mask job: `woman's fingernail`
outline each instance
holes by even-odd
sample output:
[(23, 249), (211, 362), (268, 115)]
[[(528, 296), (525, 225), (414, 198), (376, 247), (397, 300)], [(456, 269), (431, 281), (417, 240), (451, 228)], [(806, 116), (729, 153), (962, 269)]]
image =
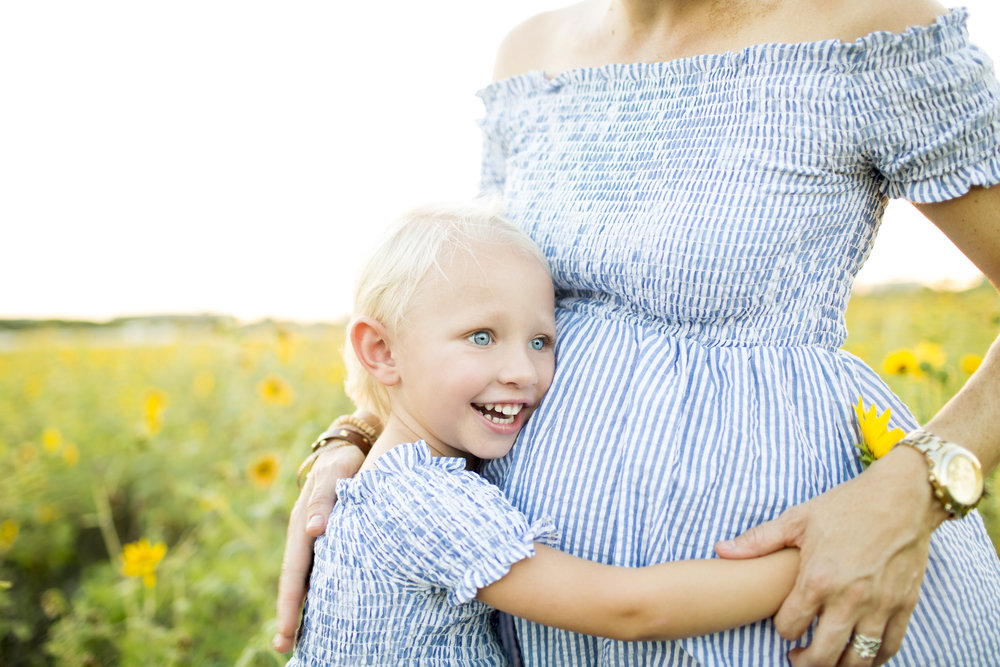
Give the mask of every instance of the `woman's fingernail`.
[(307, 525), (307, 529), (314, 530), (323, 528), (324, 524), (322, 516), (317, 514), (309, 517)]

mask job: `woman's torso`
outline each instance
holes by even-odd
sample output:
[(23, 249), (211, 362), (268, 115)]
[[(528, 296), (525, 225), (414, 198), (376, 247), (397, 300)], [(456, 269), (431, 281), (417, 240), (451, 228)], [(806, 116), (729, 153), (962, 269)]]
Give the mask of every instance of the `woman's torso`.
[[(899, 35), (877, 33), (848, 44), (837, 41), (752, 46), (737, 52), (664, 62), (566, 70), (550, 79), (537, 70), (497, 82), (480, 93), (487, 106), (483, 189), (503, 194), (509, 217), (523, 226), (549, 256), (559, 297), (558, 369), (551, 391), (509, 457), (486, 465), (485, 471), (528, 516), (552, 515), (561, 533), (561, 548), (593, 560), (635, 566), (666, 560), (712, 557), (712, 544), (758, 524), (860, 472), (852, 447), (859, 437), (852, 407), (859, 397), (893, 409), (895, 426), (912, 427), (915, 420), (867, 366), (839, 349), (846, 335), (843, 316), (854, 276), (867, 257), (889, 195), (929, 201), (959, 196), (971, 184), (1000, 180), (1000, 161), (968, 154), (981, 145), (995, 153), (997, 112), (973, 129), (955, 117), (954, 99), (929, 87), (977, 81), (984, 99), (997, 99), (995, 80), (982, 77), (980, 54), (966, 45), (962, 12)], [(789, 648), (767, 624), (670, 644), (630, 645), (584, 638), (521, 623), (530, 663), (613, 664), (759, 663), (783, 655)], [(932, 657), (935, 644), (962, 658), (954, 639), (924, 628), (902, 655)], [(988, 542), (978, 537), (968, 564), (995, 561)], [(936, 142), (944, 128), (964, 124), (967, 136)], [(948, 611), (922, 606), (915, 617), (926, 621)], [(931, 565), (929, 586), (945, 576)], [(987, 608), (991, 598), (967, 593)], [(953, 539), (947, 528), (935, 540)], [(948, 582), (953, 591), (968, 582)]]

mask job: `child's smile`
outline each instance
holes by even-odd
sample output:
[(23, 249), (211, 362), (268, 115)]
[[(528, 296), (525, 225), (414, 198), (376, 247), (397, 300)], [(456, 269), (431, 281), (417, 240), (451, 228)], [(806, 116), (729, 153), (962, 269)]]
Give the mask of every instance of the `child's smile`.
[(498, 425), (509, 425), (515, 423), (519, 414), (522, 410), (524, 406), (520, 404), (509, 404), (495, 403), (477, 404), (473, 403), (473, 407), (482, 412), (486, 419)]
[(505, 455), (550, 385), (554, 371), (554, 295), (547, 269), (535, 258), (520, 249), (494, 244), (466, 250), (459, 250), (439, 260), (440, 270), (432, 270), (423, 280), (398, 329), (389, 336), (398, 381), (389, 387), (391, 412), (386, 429), (396, 443), (424, 439), (434, 452), (442, 455), (493, 458)]

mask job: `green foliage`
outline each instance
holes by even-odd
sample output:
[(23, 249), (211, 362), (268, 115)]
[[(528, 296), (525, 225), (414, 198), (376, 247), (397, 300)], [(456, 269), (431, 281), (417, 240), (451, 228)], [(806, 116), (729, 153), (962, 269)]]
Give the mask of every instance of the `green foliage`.
[[(310, 440), (349, 405), (342, 393), (341, 328), (286, 328), (270, 323), (253, 328), (185, 321), (178, 330), (160, 320), (123, 323), (122, 327), (19, 327), (0, 360), (0, 456), (8, 475), (0, 476), (0, 665), (282, 665), (286, 659), (268, 646), (274, 631), (274, 601), (288, 513), (296, 495), (295, 472)], [(886, 376), (892, 387), (909, 402), (920, 420), (929, 417), (967, 378), (957, 361), (965, 354), (984, 355), (1000, 323), (1000, 300), (988, 287), (960, 294), (929, 292), (857, 296), (848, 312), (848, 348), (880, 370), (889, 352), (927, 342), (939, 344), (948, 358), (945, 364), (928, 364), (921, 377)], [(122, 574), (122, 545), (142, 539), (166, 544), (166, 556), (157, 564), (155, 586)], [(995, 476), (982, 511), (997, 542), (998, 511)]]
[[(121, 336), (91, 337), (86, 331), (46, 330), (19, 335), (18, 345), (0, 355), (0, 459), (11, 473), (0, 478), (0, 580), (11, 584), (0, 588), (0, 665), (279, 665), (286, 660), (268, 646), (274, 631), (274, 602), (288, 513), (296, 495), (295, 471), (308, 442), (336, 415), (350, 409), (342, 391), (341, 329), (284, 329), (268, 326), (250, 330), (204, 331), (169, 344), (125, 344)], [(152, 588), (122, 573), (122, 545), (144, 538), (167, 545)], [(264, 381), (282, 388), (281, 396), (261, 391)], [(154, 338), (170, 338), (160, 329)]]
[[(968, 356), (983, 357), (1000, 330), (1000, 295), (984, 281), (979, 287), (963, 292), (940, 292), (925, 288), (857, 295), (852, 298), (846, 317), (849, 335), (844, 348), (862, 358), (880, 372), (892, 390), (906, 402), (919, 422), (924, 423), (961, 388), (970, 375), (961, 362)], [(978, 506), (994, 545), (1000, 547), (1000, 470), (986, 480), (986, 495)], [(884, 364), (891, 354), (901, 350), (915, 352), (920, 372), (899, 374), (888, 372)], [(937, 347), (944, 358), (923, 357), (920, 350)]]

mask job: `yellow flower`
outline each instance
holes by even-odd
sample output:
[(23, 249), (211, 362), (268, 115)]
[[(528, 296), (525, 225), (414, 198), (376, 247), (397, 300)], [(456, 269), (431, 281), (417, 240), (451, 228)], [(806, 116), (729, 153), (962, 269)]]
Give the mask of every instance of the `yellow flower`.
[(130, 577), (142, 577), (145, 587), (152, 588), (156, 583), (155, 569), (166, 553), (166, 546), (161, 541), (152, 546), (147, 539), (144, 538), (136, 542), (123, 545), (123, 575)]
[(18, 536), (20, 528), (19, 523), (13, 519), (7, 519), (0, 524), (0, 549), (6, 549), (13, 545)]
[(42, 444), (45, 451), (50, 454), (56, 453), (62, 445), (62, 437), (57, 428), (49, 427), (42, 432)]
[(260, 488), (265, 488), (269, 486), (276, 480), (280, 466), (279, 458), (273, 454), (267, 454), (259, 457), (252, 462), (247, 470), (250, 479)]
[(961, 370), (965, 373), (970, 375), (978, 369), (982, 362), (982, 357), (972, 354), (961, 357), (960, 364)]
[(889, 353), (884, 361), (883, 366), (885, 372), (890, 375), (911, 375), (919, 378), (921, 374), (919, 362), (914, 352), (909, 349), (900, 349)]
[(863, 400), (860, 396), (858, 405), (854, 408), (859, 420), (863, 441), (855, 446), (860, 450), (859, 456), (865, 468), (875, 460), (884, 456), (905, 434), (901, 429), (896, 428), (891, 431), (887, 430), (888, 421), (891, 417), (891, 409), (887, 408), (882, 415), (878, 415), (874, 402), (866, 414)]
[(947, 360), (947, 356), (944, 350), (940, 345), (924, 341), (917, 344), (914, 353), (918, 363), (927, 365), (932, 369), (941, 369)]
[(149, 389), (146, 393), (143, 405), (144, 418), (144, 422), (147, 432), (151, 435), (155, 435), (162, 430), (163, 420), (163, 412), (167, 404), (167, 399), (165, 394), (161, 391), (157, 389)]
[(279, 376), (272, 374), (260, 381), (257, 386), (259, 395), (269, 404), (282, 405), (290, 405), (293, 399), (293, 394), (290, 384)]

